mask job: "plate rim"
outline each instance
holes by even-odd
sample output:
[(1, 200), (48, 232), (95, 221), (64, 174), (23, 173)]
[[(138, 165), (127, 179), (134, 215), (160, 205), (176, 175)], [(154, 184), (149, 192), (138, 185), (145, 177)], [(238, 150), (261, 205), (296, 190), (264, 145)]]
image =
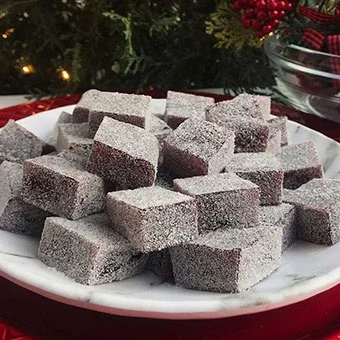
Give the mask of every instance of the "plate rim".
[[(2, 260), (0, 256), (0, 275), (6, 279), (24, 288), (50, 299), (63, 303), (78, 307), (116, 315), (163, 319), (171, 319), (175, 320), (184, 319), (211, 319), (222, 318), (255, 313), (275, 309), (295, 303), (300, 302), (328, 290), (337, 285), (340, 281), (340, 266), (328, 272), (313, 278), (295, 283), (293, 294), (291, 286), (282, 288), (273, 292), (267, 293), (251, 292), (251, 290), (245, 293), (228, 295), (228, 302), (234, 301), (230, 296), (235, 297), (235, 300), (240, 300), (240, 295), (247, 296), (248, 303), (236, 308), (226, 306), (220, 303), (224, 299), (207, 300), (201, 301), (193, 300), (181, 301), (176, 299), (175, 303), (181, 306), (181, 310), (185, 309), (183, 305), (206, 302), (211, 301), (217, 310), (211, 311), (178, 312), (173, 307), (169, 301), (156, 301), (169, 305), (170, 312), (166, 312), (158, 311), (149, 307), (149, 310), (119, 308), (109, 304), (86, 302), (64, 296), (36, 286), (24, 277), (20, 277), (19, 273), (15, 274), (9, 272), (2, 268)], [(320, 136), (330, 142), (340, 146), (340, 144), (319, 132), (303, 125), (289, 120), (287, 123), (297, 127), (300, 126)], [(38, 113), (41, 114), (50, 114), (54, 111), (60, 112), (64, 110), (68, 111), (73, 109), (75, 105), (69, 105)], [(16, 121), (20, 123), (33, 119), (35, 119), (36, 114)], [(102, 296), (111, 296), (108, 300), (112, 302), (112, 294), (108, 292), (101, 292)], [(62, 285), (67, 292), (68, 287), (67, 283), (58, 283), (58, 285)], [(137, 298), (130, 297), (127, 299), (138, 300)], [(252, 295), (250, 300), (252, 302), (249, 304), (250, 295)]]

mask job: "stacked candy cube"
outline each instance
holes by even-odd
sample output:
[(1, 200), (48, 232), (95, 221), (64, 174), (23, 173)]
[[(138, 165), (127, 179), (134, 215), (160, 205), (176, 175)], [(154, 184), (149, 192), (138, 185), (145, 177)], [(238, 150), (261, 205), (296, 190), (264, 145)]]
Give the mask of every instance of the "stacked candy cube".
[(324, 180), (322, 166), (314, 144), (310, 142), (297, 145), (288, 145), (287, 117), (278, 117), (270, 115), (270, 97), (242, 94), (231, 100), (217, 103), (212, 98), (169, 91), (164, 114), (152, 115), (151, 110), (151, 96), (115, 93), (90, 90), (84, 94), (72, 115), (62, 113), (48, 141), (56, 150), (44, 156), (42, 150), (49, 150), (41, 140), (11, 120), (0, 132), (0, 228), (12, 232), (31, 235), (41, 234), (39, 257), (41, 261), (82, 284), (92, 285), (122, 280), (147, 270), (182, 287), (201, 290), (232, 293), (245, 291), (269, 275), (279, 267), (281, 255), (298, 238), (306, 241), (328, 245), (340, 241), (340, 219), (337, 206), (339, 182), (335, 180)]

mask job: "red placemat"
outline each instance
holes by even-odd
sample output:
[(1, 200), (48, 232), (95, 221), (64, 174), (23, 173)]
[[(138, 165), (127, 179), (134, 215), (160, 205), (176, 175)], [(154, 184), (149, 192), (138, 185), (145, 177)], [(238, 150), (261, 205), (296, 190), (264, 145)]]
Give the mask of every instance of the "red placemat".
[[(159, 339), (163, 340), (188, 339), (258, 339), (265, 340), (280, 339), (284, 340), (293, 339), (334, 340), (340, 338), (340, 285), (307, 300), (274, 310), (255, 314), (215, 320), (189, 320), (177, 321), (119, 317), (86, 310), (62, 304), (42, 297), (18, 286), (0, 277), (0, 340), (31, 340), (46, 339), (50, 340), (77, 339)], [(19, 119), (32, 114), (62, 106), (73, 104), (79, 100), (79, 95), (63, 97), (43, 100), (0, 110), (0, 126), (4, 125), (9, 119)], [(340, 124), (335, 123), (285, 107), (277, 105), (272, 105), (272, 112), (277, 115), (286, 115), (291, 119), (325, 134), (336, 140), (340, 140)], [(149, 94), (156, 98), (165, 98), (165, 91), (150, 91)], [(225, 96), (202, 93), (203, 95), (212, 96), (218, 101), (230, 98)]]

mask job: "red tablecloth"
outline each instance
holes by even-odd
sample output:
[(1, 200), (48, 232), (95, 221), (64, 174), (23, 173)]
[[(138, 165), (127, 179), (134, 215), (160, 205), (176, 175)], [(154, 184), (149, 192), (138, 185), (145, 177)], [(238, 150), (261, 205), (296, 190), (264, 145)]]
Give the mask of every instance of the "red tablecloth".
[[(29, 340), (46, 339), (50, 340), (77, 339), (93, 339), (97, 340), (106, 339), (159, 339), (163, 340), (192, 339), (259, 339), (263, 340), (282, 339), (311, 339), (316, 340), (320, 339), (331, 340), (340, 339), (340, 285), (307, 300), (275, 310), (250, 315), (214, 320), (198, 320), (176, 321), (132, 318), (113, 316), (64, 305), (42, 297), (18, 286), (0, 277), (0, 340)], [(0, 110), (0, 126), (4, 125), (8, 119), (17, 119), (46, 110), (75, 103), (80, 99), (79, 94), (65, 97), (44, 100)], [(281, 106), (273, 105), (272, 112), (278, 115), (286, 115), (291, 119), (319, 131), (336, 140), (340, 141), (340, 124), (335, 123)], [(152, 90), (149, 94), (157, 98), (164, 97), (166, 93)], [(223, 100), (227, 97), (220, 95), (212, 95), (217, 100)]]

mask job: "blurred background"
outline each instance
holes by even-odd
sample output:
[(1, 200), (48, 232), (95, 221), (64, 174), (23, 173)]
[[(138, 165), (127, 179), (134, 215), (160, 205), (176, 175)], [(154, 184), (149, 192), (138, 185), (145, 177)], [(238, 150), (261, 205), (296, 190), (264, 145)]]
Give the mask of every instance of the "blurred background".
[[(299, 1), (293, 0), (233, 0), (155, 1), (135, 0), (123, 1), (101, 0), (0, 0), (0, 94), (31, 94), (36, 97), (81, 93), (90, 88), (139, 92), (152, 89), (169, 89), (184, 90), (208, 88), (221, 88), (225, 93), (262, 92), (272, 95), (275, 100), (282, 101), (305, 111), (311, 111), (311, 96), (331, 99), (330, 107), (339, 110), (340, 59), (335, 59), (340, 53), (340, 9), (338, 0)], [(328, 36), (335, 36), (333, 47), (329, 49)], [(309, 97), (301, 103), (300, 97), (305, 95)]]

